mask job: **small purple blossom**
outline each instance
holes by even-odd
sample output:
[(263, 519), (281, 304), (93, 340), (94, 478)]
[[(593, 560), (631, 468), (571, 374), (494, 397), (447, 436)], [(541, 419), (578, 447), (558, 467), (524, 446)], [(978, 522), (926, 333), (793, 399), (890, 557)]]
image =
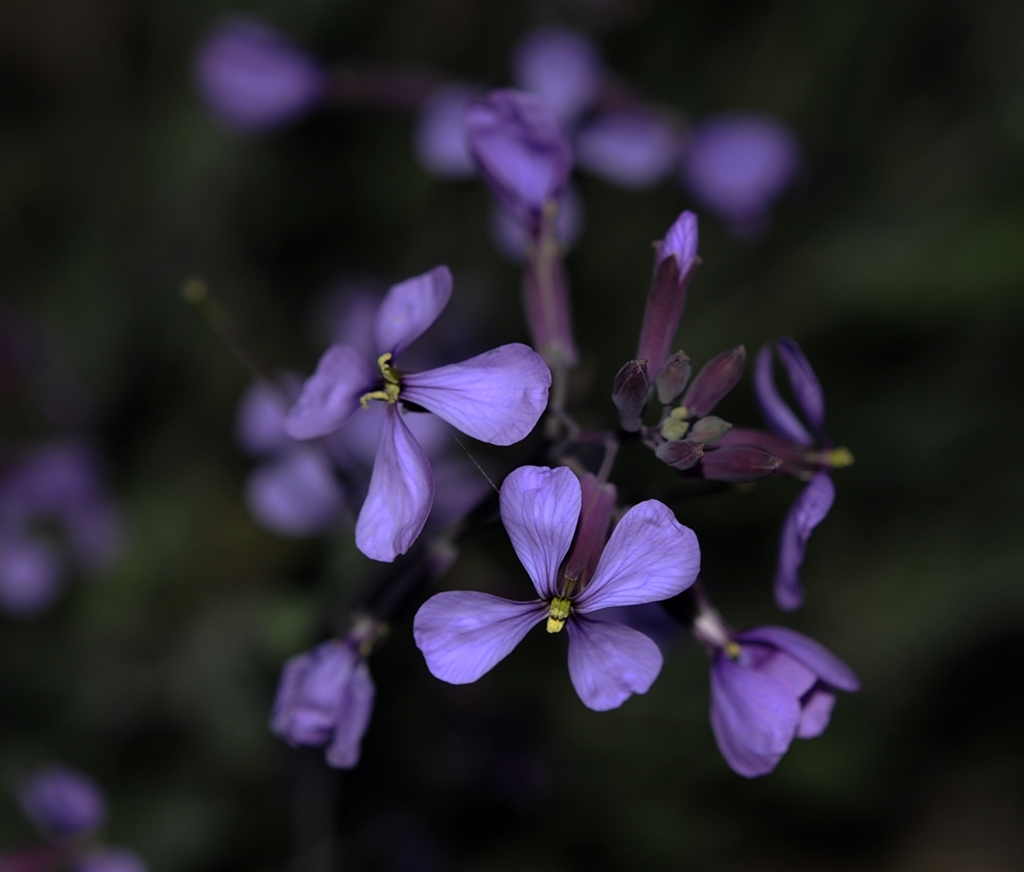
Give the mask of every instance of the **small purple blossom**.
[(519, 88), (537, 95), (546, 101), (563, 123), (569, 124), (596, 102), (604, 85), (605, 72), (600, 53), (594, 43), (581, 33), (568, 28), (550, 27), (533, 31), (524, 36), (514, 50), (512, 60), (513, 79)]
[[(534, 625), (546, 620), (548, 633), (566, 628), (569, 638), (569, 669), (572, 682), (584, 705), (600, 711), (619, 707), (630, 695), (647, 691), (660, 671), (663, 659), (656, 644), (637, 630), (601, 619), (593, 613), (612, 607), (654, 602), (674, 596), (691, 585), (699, 570), (699, 549), (694, 532), (678, 523), (668, 508), (654, 499), (638, 504), (625, 513), (601, 551), (612, 503), (602, 489), (588, 488), (587, 504), (579, 481), (569, 469), (526, 466), (508, 475), (500, 491), (500, 515), (516, 552), (533, 583), (539, 599), (520, 603), (478, 592), (454, 591), (434, 595), (420, 608), (414, 620), (414, 637), (432, 674), (452, 684), (473, 683), (508, 655)], [(592, 513), (605, 523), (583, 523), (581, 516), (593, 502), (605, 508)], [(575, 537), (586, 543), (563, 565)]]
[(800, 170), (800, 150), (798, 142), (789, 128), (774, 118), (754, 115), (727, 115), (705, 121), (694, 130), (690, 144), (683, 157), (683, 179), (698, 200), (727, 220), (740, 232), (755, 232), (763, 222), (774, 200), (788, 188)]
[(429, 461), (404, 419), (404, 403), (412, 403), (438, 416), (465, 434), (495, 445), (508, 445), (527, 437), (546, 407), (551, 375), (540, 356), (519, 342), (502, 346), (462, 362), (414, 374), (395, 369), (396, 358), (436, 320), (450, 298), (452, 281), (448, 267), (440, 267), (392, 287), (378, 309), (374, 334), (380, 355), (375, 366), (348, 345), (333, 345), (324, 355), (285, 420), (285, 430), (294, 439), (312, 439), (335, 432), (375, 399), (385, 402), (384, 420), (368, 491), (356, 524), (356, 544), (370, 558), (389, 562), (409, 548), (424, 526), (433, 501), (434, 481)]
[(261, 131), (284, 125), (312, 109), (322, 99), (326, 84), (325, 74), (316, 62), (277, 32), (252, 20), (237, 18), (223, 22), (209, 34), (196, 52), (195, 73), (204, 98), (214, 115), (230, 127), (245, 131)]
[(105, 799), (101, 790), (94, 781), (82, 773), (65, 766), (54, 765), (37, 771), (18, 791), (18, 799), (26, 816), (46, 837), (61, 838), (99, 829), (104, 823), (107, 812)]
[(344, 640), (329, 640), (311, 651), (292, 657), (284, 666), (271, 719), (272, 731), (293, 745), (327, 746), (326, 759), (330, 765), (339, 768), (354, 768), (359, 761), (362, 739), (368, 726), (374, 704), (375, 688), (364, 658), (360, 652), (360, 643), (356, 633)]

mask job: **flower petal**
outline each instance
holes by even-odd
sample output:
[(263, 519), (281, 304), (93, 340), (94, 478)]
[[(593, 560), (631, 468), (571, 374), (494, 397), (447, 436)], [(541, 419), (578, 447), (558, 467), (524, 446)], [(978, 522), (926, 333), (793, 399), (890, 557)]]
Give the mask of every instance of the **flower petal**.
[(580, 698), (586, 706), (596, 711), (604, 711), (619, 707), (632, 694), (646, 692), (660, 672), (663, 658), (656, 644), (645, 635), (627, 626), (577, 615), (567, 622), (569, 637), (568, 665), (572, 682)]
[(580, 483), (575, 474), (566, 467), (552, 468), (524, 465), (506, 476), (500, 491), (500, 515), (517, 555), (532, 581), (541, 599), (549, 600), (557, 594), (556, 579), (559, 567), (570, 546), (578, 523), (582, 500)]
[(743, 667), (755, 669), (763, 674), (774, 677), (787, 687), (795, 698), (799, 699), (809, 692), (818, 680), (817, 674), (797, 660), (775, 647), (747, 641), (743, 643), (739, 662)]
[(854, 672), (842, 661), (817, 642), (791, 629), (774, 626), (752, 628), (736, 636), (739, 643), (756, 642), (773, 646), (789, 655), (815, 673), (826, 683), (838, 689), (853, 692), (859, 690), (860, 682)]
[(787, 372), (793, 392), (798, 404), (814, 430), (820, 434), (823, 428), (825, 412), (823, 392), (820, 383), (809, 362), (795, 341), (787, 337), (781, 337), (776, 344), (779, 356)]
[(791, 611), (803, 603), (804, 592), (800, 582), (798, 571), (804, 559), (807, 542), (814, 528), (827, 516), (835, 497), (835, 488), (826, 472), (818, 472), (793, 504), (784, 523), (781, 536), (778, 563), (774, 586), (776, 602), (781, 609)]
[(568, 123), (595, 102), (603, 85), (604, 71), (600, 55), (595, 45), (582, 32), (562, 27), (549, 27), (531, 31), (515, 47), (512, 60), (513, 78), (518, 87), (538, 95), (545, 100), (562, 121)]
[(332, 740), (326, 751), (326, 760), (331, 767), (349, 769), (355, 767), (359, 761), (361, 750), (361, 742), (369, 723), (375, 698), (375, 687), (365, 662), (361, 658), (355, 666), (338, 704), (335, 717), (335, 732)]
[(336, 518), (344, 503), (344, 493), (334, 474), (332, 466), (320, 447), (292, 443), (293, 449), (271, 463), (257, 468), (248, 479), (246, 490), (246, 502), (251, 515), (264, 528), (281, 535), (299, 537), (313, 535), (327, 528)]
[(827, 728), (836, 699), (834, 694), (822, 688), (816, 688), (809, 696), (803, 705), (800, 723), (797, 732), (797, 737), (805, 739), (813, 738), (821, 734)]
[(667, 506), (656, 500), (649, 500), (632, 507), (615, 527), (601, 557), (591, 582), (573, 603), (578, 612), (587, 612), (617, 606), (633, 605), (667, 599), (688, 588), (696, 578), (700, 564), (700, 549), (693, 531), (679, 523)]
[(435, 677), (453, 684), (464, 684), (474, 682), (491, 669), (514, 649), (531, 627), (543, 620), (549, 610), (545, 602), (514, 602), (479, 592), (463, 591), (448, 591), (433, 596), (422, 605), (414, 618), (413, 633), (416, 644), (423, 653), (429, 670)]
[(375, 560), (390, 562), (409, 549), (421, 531), (429, 514), (433, 499), (433, 476), (428, 460), (394, 405), (388, 405), (385, 414), (385, 420), (367, 494), (356, 523), (356, 545), (363, 554)]
[(401, 398), (422, 406), (473, 438), (496, 445), (507, 445), (520, 441), (531, 432), (546, 407), (551, 378), (550, 371), (537, 353), (522, 343), (512, 343), (489, 351), (459, 363), (402, 377)]
[(431, 326), (447, 305), (452, 292), (452, 277), (448, 267), (441, 265), (428, 272), (392, 286), (383, 300), (377, 312), (375, 327), (375, 336), (378, 353), (390, 352), (396, 357)]
[(638, 190), (650, 188), (669, 176), (676, 168), (682, 144), (681, 130), (673, 120), (657, 112), (641, 108), (598, 115), (581, 129), (574, 140), (579, 166), (625, 189)]
[(299, 398), (285, 418), (284, 429), (293, 439), (310, 439), (326, 435), (340, 428), (358, 408), (360, 396), (374, 388), (380, 376), (372, 365), (352, 347), (343, 345), (333, 345), (322, 356), (314, 373), (304, 384)]
[(358, 655), (352, 643), (330, 640), (309, 651), (288, 659), (283, 669), (271, 717), (271, 730), (292, 744), (321, 745), (328, 741), (334, 731), (338, 705), (358, 660)]
[(784, 684), (775, 678), (739, 664), (720, 652), (713, 662), (711, 672), (711, 725), (719, 748), (730, 767), (739, 774), (749, 778), (766, 774), (773, 770), (787, 750), (796, 733), (801, 714), (798, 700)]
[(773, 361), (773, 352), (768, 344), (760, 349), (756, 360), (754, 376), (755, 395), (762, 415), (771, 430), (777, 434), (788, 438), (802, 445), (809, 446), (813, 444), (814, 439), (780, 395), (775, 385), (772, 369)]

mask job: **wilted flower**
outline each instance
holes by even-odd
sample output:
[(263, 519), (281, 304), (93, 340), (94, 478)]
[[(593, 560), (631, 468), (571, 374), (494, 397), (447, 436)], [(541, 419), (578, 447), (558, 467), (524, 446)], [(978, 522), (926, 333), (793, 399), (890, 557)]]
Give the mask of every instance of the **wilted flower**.
[[(569, 674), (583, 704), (597, 711), (618, 707), (632, 694), (646, 692), (660, 671), (663, 657), (654, 642), (634, 629), (592, 615), (606, 608), (659, 601), (676, 595), (693, 583), (699, 568), (699, 550), (694, 532), (678, 523), (668, 508), (654, 499), (638, 504), (626, 512), (603, 545), (615, 493), (609, 486), (588, 485), (586, 502), (579, 481), (569, 469), (526, 466), (508, 475), (500, 491), (500, 515), (516, 552), (533, 583), (540, 599), (519, 603), (479, 592), (455, 591), (436, 594), (420, 608), (414, 620), (414, 637), (433, 675), (452, 684), (473, 683), (510, 653), (533, 625), (546, 621), (549, 634), (566, 628), (569, 636)], [(578, 548), (564, 565), (575, 535)]]
[(520, 343), (506, 345), (459, 363), (416, 374), (403, 373), (394, 367), (395, 359), (434, 322), (449, 301), (452, 283), (448, 267), (441, 267), (392, 287), (378, 310), (374, 333), (379, 355), (375, 367), (351, 346), (336, 344), (325, 353), (285, 421), (285, 430), (295, 439), (309, 439), (327, 435), (341, 428), (353, 415), (376, 399), (386, 403), (384, 421), (369, 488), (356, 524), (356, 544), (362, 552), (373, 559), (389, 561), (407, 550), (422, 530), (433, 502), (434, 478), (426, 456), (403, 419), (404, 404), (411, 403), (428, 410), (470, 436), (495, 445), (509, 445), (526, 437), (536, 424), (546, 405), (551, 376), (538, 354)]

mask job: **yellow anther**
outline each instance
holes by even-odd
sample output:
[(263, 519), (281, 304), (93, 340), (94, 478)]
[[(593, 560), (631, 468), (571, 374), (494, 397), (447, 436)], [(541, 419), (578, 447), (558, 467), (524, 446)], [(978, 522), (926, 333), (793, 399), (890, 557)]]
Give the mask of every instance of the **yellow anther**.
[(393, 356), (391, 352), (381, 354), (377, 361), (384, 383), (383, 389), (369, 392), (361, 396), (359, 401), (362, 408), (367, 409), (371, 400), (381, 400), (393, 405), (398, 402), (400, 391), (400, 381), (398, 371), (389, 364)]
[(371, 400), (380, 400), (392, 403), (396, 401), (391, 399), (391, 394), (386, 389), (369, 392), (361, 396), (359, 401), (362, 408), (367, 409)]
[(738, 660), (741, 653), (741, 648), (739, 644), (734, 641), (730, 641), (725, 644), (724, 650), (727, 656), (734, 660)]
[(559, 597), (554, 597), (551, 602), (546, 627), (547, 633), (558, 633), (563, 627), (570, 614), (571, 601), (567, 598)]
[(664, 421), (661, 427), (661, 435), (668, 441), (677, 441), (683, 438), (689, 428), (689, 423), (671, 416)]
[(398, 371), (389, 364), (393, 356), (389, 351), (379, 356), (377, 362), (383, 378), (387, 384), (399, 386), (399, 378)]
[(854, 458), (851, 452), (846, 447), (842, 447), (830, 451), (827, 456), (827, 462), (833, 468), (842, 468), (847, 467), (853, 464)]
[(681, 405), (671, 410), (670, 414), (670, 418), (677, 420), (685, 420), (688, 416), (689, 412), (685, 405)]

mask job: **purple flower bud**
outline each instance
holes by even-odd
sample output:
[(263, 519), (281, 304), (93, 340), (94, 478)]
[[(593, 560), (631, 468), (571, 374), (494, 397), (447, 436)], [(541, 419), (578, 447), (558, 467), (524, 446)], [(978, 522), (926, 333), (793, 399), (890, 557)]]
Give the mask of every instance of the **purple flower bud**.
[(216, 27), (202, 43), (196, 55), (195, 68), (199, 86), (211, 111), (228, 126), (245, 131), (261, 131), (284, 125), (312, 109), (324, 97), (325, 75), (316, 62), (273, 30), (248, 19), (232, 19)]
[(800, 168), (800, 148), (792, 132), (777, 119), (753, 115), (728, 115), (709, 120), (697, 127), (683, 161), (683, 178), (696, 198), (742, 231), (756, 229), (777, 197), (791, 184)]
[(74, 866), (74, 872), (147, 872), (147, 867), (145, 863), (138, 855), (131, 851), (123, 848), (109, 848), (92, 852)]
[(743, 372), (746, 356), (745, 348), (741, 345), (721, 353), (708, 362), (697, 374), (683, 398), (682, 404), (687, 409), (688, 417), (702, 417), (708, 414), (738, 382)]
[(607, 540), (618, 491), (613, 484), (599, 482), (593, 474), (587, 473), (580, 477), (581, 501), (579, 521), (562, 573), (567, 583), (578, 590), (584, 588), (591, 579)]
[(688, 357), (683, 351), (678, 351), (672, 354), (656, 378), (656, 384), (658, 400), (664, 405), (672, 403), (684, 390), (690, 378), (692, 367)]
[(641, 415), (647, 403), (650, 394), (651, 382), (646, 362), (634, 360), (624, 364), (615, 377), (613, 383), (612, 400), (618, 412), (620, 423), (623, 429), (629, 432), (637, 432), (641, 426)]
[(540, 29), (527, 34), (514, 49), (512, 63), (514, 81), (520, 89), (534, 93), (546, 101), (561, 121), (569, 123), (596, 101), (603, 86), (604, 70), (598, 49), (587, 37), (577, 31), (566, 28), (553, 27)]
[(364, 659), (359, 653), (357, 639), (330, 640), (309, 652), (298, 655), (287, 662), (283, 670), (271, 719), (271, 730), (293, 745), (327, 746), (326, 757), (329, 765), (339, 768), (353, 768), (358, 764), (362, 739), (367, 729), (373, 706), (375, 689)]
[(689, 279), (697, 262), (698, 229), (696, 216), (690, 212), (683, 212), (669, 230), (664, 240), (659, 244), (653, 281), (646, 303), (636, 359), (646, 359), (651, 372), (660, 372), (665, 363), (682, 314)]
[(753, 481), (770, 475), (780, 467), (781, 460), (758, 446), (750, 445), (719, 445), (711, 448), (704, 454), (701, 469), (704, 478), (710, 480), (735, 483)]
[(100, 789), (89, 777), (71, 768), (55, 765), (42, 769), (35, 774), (18, 790), (18, 799), (26, 815), (43, 834), (49, 837), (64, 837), (98, 829), (106, 819), (106, 802)]
[(678, 124), (664, 114), (649, 110), (635, 109), (627, 112), (619, 112), (598, 115), (578, 132), (574, 142), (577, 160), (580, 167), (618, 186), (632, 190), (640, 190), (652, 187), (670, 175), (678, 163), (682, 145), (682, 132)]
[(301, 537), (314, 535), (328, 528), (337, 518), (344, 505), (344, 492), (337, 480), (329, 459), (319, 447), (292, 444), (292, 448), (274, 461), (255, 470), (250, 477), (246, 489), (247, 506), (254, 519), (267, 530), (284, 536)]
[(716, 416), (708, 416), (698, 420), (692, 424), (686, 434), (686, 439), (709, 447), (719, 442), (732, 428), (731, 424)]
[(465, 124), (465, 118), (468, 108), (483, 95), (483, 89), (478, 85), (459, 82), (451, 82), (438, 87), (425, 99), (420, 108), (417, 120), (414, 143), (416, 156), (422, 167), (428, 172), (444, 178), (466, 178), (475, 174), (475, 167), (468, 147)]
[(51, 548), (42, 542), (24, 538), (12, 533), (0, 533), (0, 609), (12, 616), (22, 618), (35, 617), (49, 608), (55, 601), (61, 589), (62, 577), (60, 562)]
[(540, 97), (513, 90), (496, 90), (466, 111), (466, 127), (470, 151), (479, 171), (492, 190), (512, 212), (526, 216), (539, 216), (547, 202), (558, 199), (566, 187), (572, 167), (572, 152), (568, 141), (552, 109)]
[(717, 744), (730, 767), (739, 774), (749, 778), (766, 774), (774, 769), (795, 738), (812, 738), (821, 734), (827, 726), (835, 700), (836, 689), (851, 692), (859, 689), (859, 681), (850, 668), (816, 642), (794, 631), (779, 627), (760, 627), (741, 633), (714, 654), (711, 672), (711, 721)]
[(701, 444), (685, 440), (667, 441), (658, 446), (655, 453), (658, 458), (675, 469), (681, 471), (694, 467), (704, 456), (703, 448)]

